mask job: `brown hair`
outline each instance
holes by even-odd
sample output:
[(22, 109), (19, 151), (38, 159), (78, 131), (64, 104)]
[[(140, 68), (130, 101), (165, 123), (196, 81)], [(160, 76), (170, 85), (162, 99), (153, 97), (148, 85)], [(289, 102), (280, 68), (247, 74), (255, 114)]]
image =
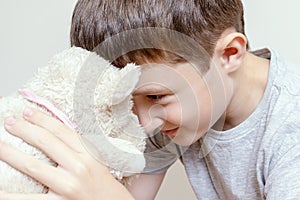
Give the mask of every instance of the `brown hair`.
[[(195, 49), (185, 42), (189, 43), (193, 40), (206, 51), (209, 56), (213, 54), (216, 42), (219, 38), (224, 30), (231, 27), (244, 34), (243, 6), (241, 0), (78, 0), (73, 13), (71, 31), (71, 45), (81, 47), (91, 51), (95, 49), (100, 43), (106, 43), (99, 54), (105, 57), (118, 67), (122, 67), (131, 62), (140, 64), (146, 60), (163, 60), (167, 62), (184, 62), (184, 55), (189, 55), (195, 53)], [(139, 30), (127, 37), (121, 37), (113, 43), (111, 38), (121, 33), (125, 33), (132, 30)], [(114, 51), (118, 51), (117, 57), (111, 56)], [(137, 46), (137, 48), (128, 48), (128, 46)], [(160, 30), (170, 30), (165, 33)], [(177, 37), (179, 32), (183, 36)], [(178, 49), (173, 51), (173, 47)], [(185, 36), (189, 38), (189, 42)]]

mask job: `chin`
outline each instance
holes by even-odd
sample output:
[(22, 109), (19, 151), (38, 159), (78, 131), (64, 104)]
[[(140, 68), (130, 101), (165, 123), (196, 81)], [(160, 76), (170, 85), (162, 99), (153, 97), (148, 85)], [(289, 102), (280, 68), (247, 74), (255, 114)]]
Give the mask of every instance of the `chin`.
[(183, 131), (177, 131), (179, 132), (173, 135), (169, 135), (169, 137), (172, 141), (178, 145), (183, 146), (189, 146), (191, 145), (200, 139), (204, 134), (200, 134), (195, 131), (194, 132), (190, 131), (191, 132)]

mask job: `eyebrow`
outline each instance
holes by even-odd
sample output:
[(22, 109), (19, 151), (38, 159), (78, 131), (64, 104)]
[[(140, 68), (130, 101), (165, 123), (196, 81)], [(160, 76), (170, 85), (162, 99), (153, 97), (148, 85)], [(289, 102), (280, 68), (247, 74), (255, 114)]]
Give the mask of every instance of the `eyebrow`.
[(132, 94), (135, 95), (151, 94), (166, 93), (166, 92), (169, 93), (173, 92), (171, 90), (161, 86), (153, 85), (146, 85), (148, 86), (143, 86), (135, 89)]

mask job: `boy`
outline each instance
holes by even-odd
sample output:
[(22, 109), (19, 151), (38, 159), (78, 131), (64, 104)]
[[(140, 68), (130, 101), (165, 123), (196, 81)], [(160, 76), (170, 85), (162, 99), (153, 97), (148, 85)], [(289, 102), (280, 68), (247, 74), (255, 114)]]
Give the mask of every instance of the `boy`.
[[(247, 51), (247, 40), (244, 34), (243, 7), (240, 0), (213, 0), (183, 1), (175, 0), (127, 1), (107, 0), (99, 1), (79, 0), (74, 11), (71, 33), (71, 41), (73, 45), (96, 51), (117, 66), (122, 67), (131, 62), (141, 65), (142, 74), (133, 96), (136, 112), (141, 123), (151, 135), (145, 156), (149, 161), (144, 173), (127, 188), (135, 199), (154, 199), (168, 167), (179, 157), (184, 165), (191, 184), (198, 199), (298, 199), (300, 195), (300, 184), (297, 177), (300, 173), (300, 125), (298, 116), (299, 112), (299, 86), (292, 83), (299, 83), (299, 72), (291, 72), (291, 67), (284, 63), (274, 51), (263, 50), (252, 53)], [(54, 194), (63, 198), (72, 197), (71, 192), (89, 200), (87, 193), (93, 191), (95, 181), (82, 176), (90, 173), (71, 173), (77, 184), (69, 190), (58, 188), (50, 178), (35, 172), (33, 167), (27, 170), (18, 165), (18, 161), (6, 161), (36, 178), (50, 187)], [(99, 187), (95, 195), (109, 199), (117, 198), (108, 195), (121, 195), (123, 199), (130, 198), (124, 188), (106, 176), (101, 177), (104, 183), (99, 180)], [(40, 118), (50, 120), (35, 111), (27, 120), (55, 133), (52, 127), (59, 126), (52, 120), (47, 124)], [(19, 121), (12, 123), (8, 119), (6, 128), (17, 135)], [(88, 167), (85, 171), (91, 171), (92, 161), (76, 160)], [(113, 188), (113, 194), (105, 194), (105, 188)], [(59, 156), (47, 149), (55, 161)], [(69, 147), (72, 143), (58, 136)], [(86, 182), (79, 184), (83, 177)], [(28, 128), (25, 134), (31, 134)], [(29, 126), (23, 121), (23, 126)]]

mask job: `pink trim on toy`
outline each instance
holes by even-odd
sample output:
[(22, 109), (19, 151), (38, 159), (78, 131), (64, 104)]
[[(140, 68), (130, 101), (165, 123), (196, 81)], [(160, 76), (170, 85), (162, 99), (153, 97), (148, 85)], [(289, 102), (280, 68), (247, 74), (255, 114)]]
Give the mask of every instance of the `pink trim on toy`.
[(76, 124), (69, 119), (66, 115), (65, 113), (64, 113), (53, 105), (51, 102), (42, 97), (41, 97), (26, 89), (21, 89), (23, 90), (18, 90), (19, 94), (23, 96), (25, 99), (29, 101), (37, 104), (45, 108), (58, 119), (70, 128), (75, 129), (77, 128)]

